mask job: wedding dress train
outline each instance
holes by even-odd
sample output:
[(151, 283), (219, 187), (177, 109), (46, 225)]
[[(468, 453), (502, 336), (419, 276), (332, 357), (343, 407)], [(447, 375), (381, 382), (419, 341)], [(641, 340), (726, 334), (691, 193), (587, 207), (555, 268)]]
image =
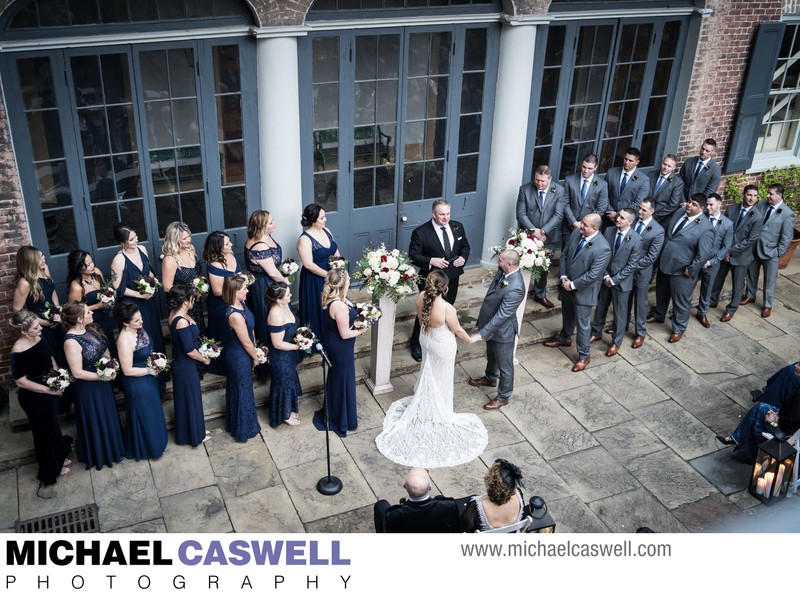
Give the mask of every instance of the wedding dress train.
[(377, 448), (386, 457), (394, 462), (407, 466), (429, 468), (448, 467), (466, 463), (478, 457), (487, 446), (487, 431), (476, 414), (458, 414), (453, 411), (454, 371), (456, 348), (456, 337), (445, 324), (421, 333), (420, 340), (423, 357), (420, 371), (413, 395), (394, 402), (386, 413), (382, 432), (376, 439)]

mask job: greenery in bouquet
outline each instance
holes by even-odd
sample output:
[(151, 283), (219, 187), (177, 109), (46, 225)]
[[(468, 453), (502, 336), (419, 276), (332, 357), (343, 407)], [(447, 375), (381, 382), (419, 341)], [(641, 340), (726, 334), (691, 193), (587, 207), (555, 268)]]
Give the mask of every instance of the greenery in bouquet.
[(299, 270), (299, 265), (294, 258), (285, 258), (281, 263), (279, 267), (280, 273), (284, 275), (288, 279), (290, 283), (293, 283), (295, 279), (295, 276)]
[(62, 312), (61, 307), (52, 303), (47, 302), (44, 309), (42, 313), (43, 318), (53, 323), (61, 323), (62, 317)]
[(119, 363), (115, 358), (101, 357), (95, 364), (96, 372), (99, 377), (100, 381), (113, 381), (119, 371), (120, 367)]
[(111, 281), (109, 280), (101, 286), (98, 295), (99, 302), (105, 305), (106, 309), (113, 309), (116, 302), (117, 291), (114, 288)]
[(381, 318), (382, 314), (381, 310), (376, 304), (360, 302), (354, 305), (357, 315), (353, 325), (354, 329), (358, 329), (369, 328)]
[(212, 338), (203, 336), (199, 340), (199, 345), (198, 352), (204, 357), (211, 359), (215, 359), (220, 356), (223, 348), (220, 342)]
[(207, 278), (203, 276), (199, 276), (192, 280), (192, 286), (197, 290), (200, 295), (201, 299), (207, 296), (210, 290), (210, 284)]
[(548, 271), (551, 264), (551, 252), (546, 250), (542, 241), (534, 238), (533, 233), (523, 230), (509, 229), (509, 236), (505, 241), (504, 245), (489, 248), (494, 256), (508, 249), (516, 251), (520, 256), (520, 269), (530, 271), (533, 279), (538, 280), (544, 272)]
[(141, 276), (135, 281), (136, 288), (141, 295), (153, 295), (162, 285), (160, 281), (152, 274), (147, 277)]
[(314, 343), (317, 342), (317, 338), (309, 326), (302, 326), (298, 328), (293, 340), (299, 347), (303, 351), (307, 354), (311, 354)]
[(389, 250), (382, 244), (377, 248), (365, 248), (364, 255), (357, 261), (357, 269), (353, 274), (353, 278), (363, 280), (365, 288), (377, 300), (385, 296), (396, 302), (402, 298), (417, 292), (417, 273), (407, 254), (397, 249)]
[(60, 392), (67, 388), (74, 380), (69, 371), (63, 368), (59, 368), (57, 369), (53, 369), (44, 376), (44, 380), (49, 389), (54, 392)]

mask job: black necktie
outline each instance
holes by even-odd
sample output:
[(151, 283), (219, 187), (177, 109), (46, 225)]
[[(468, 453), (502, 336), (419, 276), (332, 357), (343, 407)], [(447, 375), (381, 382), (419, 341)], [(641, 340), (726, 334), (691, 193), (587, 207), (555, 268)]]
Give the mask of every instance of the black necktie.
[(703, 166), (703, 162), (699, 160), (694, 173), (693, 180), (696, 179), (700, 171)]
[(627, 184), (628, 178), (628, 173), (624, 171), (623, 176), (620, 184), (620, 188), (619, 190), (621, 194)]
[(764, 223), (765, 225), (768, 221), (774, 209), (774, 207), (770, 205), (765, 216), (764, 221)]
[(717, 222), (717, 219), (714, 217), (710, 217), (710, 220), (712, 224), (712, 227), (715, 227)]
[(673, 236), (679, 233), (686, 224), (688, 222), (689, 218), (688, 216), (684, 216), (683, 218), (674, 230), (673, 232)]
[(449, 235), (446, 227), (442, 226), (441, 229), (443, 237), (443, 241), (445, 255), (448, 259), (451, 255), (451, 246), (450, 242)]

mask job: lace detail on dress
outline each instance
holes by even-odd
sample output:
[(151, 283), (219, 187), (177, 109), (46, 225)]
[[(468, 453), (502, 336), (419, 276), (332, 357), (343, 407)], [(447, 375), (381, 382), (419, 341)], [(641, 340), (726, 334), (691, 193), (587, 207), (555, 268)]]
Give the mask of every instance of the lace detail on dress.
[(148, 347), (151, 343), (151, 340), (147, 332), (140, 328), (137, 330), (137, 334), (135, 346), (135, 351)]
[(82, 358), (84, 369), (93, 370), (94, 363), (102, 357), (107, 347), (106, 341), (88, 331), (82, 335), (78, 335), (70, 333), (66, 335), (66, 339), (74, 339), (82, 347)]
[(477, 415), (453, 413), (453, 382), (456, 347), (456, 338), (444, 324), (420, 335), (423, 358), (420, 372), (413, 395), (394, 402), (387, 411), (382, 433), (375, 439), (378, 449), (387, 458), (402, 465), (428, 468), (447, 467), (466, 463), (478, 457), (486, 447), (488, 440), (487, 431)]
[[(481, 531), (488, 530), (494, 528), (499, 528), (502, 526), (492, 526), (487, 519), (483, 505), (482, 495), (476, 495), (472, 497), (472, 501), (475, 503), (478, 514)], [(518, 488), (515, 493), (520, 505), (520, 510), (517, 518), (514, 523), (522, 520), (524, 509), (524, 501), (521, 493)]]

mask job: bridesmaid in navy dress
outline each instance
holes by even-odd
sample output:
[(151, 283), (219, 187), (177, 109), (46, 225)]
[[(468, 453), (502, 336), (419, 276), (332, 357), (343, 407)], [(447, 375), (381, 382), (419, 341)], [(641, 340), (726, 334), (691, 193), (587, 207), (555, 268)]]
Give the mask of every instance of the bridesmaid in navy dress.
[(244, 274), (225, 278), (222, 291), (227, 310), (227, 316), (231, 331), (231, 336), (223, 351), (226, 361), (227, 372), (226, 387), (226, 429), (237, 442), (245, 442), (259, 433), (261, 428), (256, 415), (252, 374), (252, 367), (258, 363), (254, 342), (254, 319), (245, 302), (248, 290)]
[[(325, 348), (332, 364), (327, 376), (326, 391), (326, 403), (328, 414), (329, 428), (341, 437), (346, 437), (346, 432), (356, 430), (358, 425), (356, 404), (354, 350), (356, 337), (364, 333), (366, 328), (357, 330), (352, 327), (357, 315), (352, 303), (346, 298), (350, 282), (348, 273), (343, 269), (333, 269), (327, 273), (322, 299), (327, 327)], [(313, 421), (316, 428), (325, 431), (324, 408), (315, 412)]]
[(36, 315), (26, 310), (21, 310), (12, 316), (11, 325), (20, 335), (12, 347), (10, 358), (10, 370), (18, 389), (17, 393), (20, 405), (26, 414), (33, 438), (34, 450), (38, 465), (37, 478), (40, 482), (37, 495), (44, 499), (51, 498), (56, 494), (54, 488), (58, 477), (70, 473), (69, 465), (72, 461), (67, 457), (71, 451), (72, 437), (63, 436), (57, 413), (58, 401), (62, 391), (53, 391), (44, 383), (44, 376), (55, 367), (55, 361), (48, 344), (41, 338), (42, 328)]
[(59, 301), (52, 278), (43, 253), (38, 249), (32, 246), (23, 246), (17, 251), (16, 262), (15, 289), (13, 303), (14, 312), (24, 309), (32, 312), (39, 318), (42, 329), (42, 339), (46, 341), (54, 354), (57, 363), (62, 367), (66, 366), (63, 344), (64, 339), (63, 328), (59, 322), (48, 320), (45, 316), (45, 311), (49, 308), (59, 305)]
[(125, 409), (126, 413), (125, 434), (126, 458), (139, 460), (149, 458), (159, 459), (167, 446), (167, 430), (157, 380), (158, 373), (147, 365), (147, 359), (154, 350), (149, 335), (143, 328), (142, 315), (135, 304), (124, 302), (115, 307), (115, 317), (121, 328), (117, 342), (121, 372), (121, 382), (125, 397)]
[(172, 365), (175, 441), (178, 445), (188, 444), (195, 447), (211, 438), (205, 427), (204, 415), (198, 363), (207, 365), (212, 361), (199, 353), (199, 327), (190, 314), (198, 297), (197, 291), (192, 286), (174, 284), (167, 295), (167, 305), (170, 309), (169, 324), (173, 350), (173, 361)]
[[(230, 329), (227, 322), (227, 308), (222, 294), (224, 280), (240, 272), (240, 268), (233, 254), (232, 242), (227, 234), (216, 230), (207, 236), (203, 256), (206, 262), (210, 289), (207, 299), (208, 323), (208, 336), (219, 341), (224, 348), (230, 340)], [(212, 374), (226, 375), (226, 357), (219, 357), (211, 362), (208, 369)]]
[[(186, 223), (178, 222), (172, 222), (166, 228), (162, 250), (164, 257), (162, 261), (162, 283), (165, 294), (169, 292), (173, 285), (186, 285), (193, 286), (193, 281), (201, 276), (202, 268), (192, 241), (191, 231)], [(197, 299), (190, 313), (193, 320), (198, 327), (200, 335), (205, 335), (205, 323), (202, 306), (202, 299)]]
[(114, 226), (113, 232), (115, 240), (120, 244), (121, 249), (113, 258), (111, 265), (113, 287), (117, 290), (117, 303), (127, 302), (136, 304), (142, 315), (145, 329), (151, 338), (154, 350), (164, 353), (164, 345), (161, 321), (161, 316), (156, 293), (142, 294), (136, 286), (136, 281), (141, 278), (150, 278), (155, 279), (155, 273), (151, 266), (145, 249), (138, 244), (138, 235), (133, 229), (123, 223)]
[(88, 252), (81, 250), (73, 250), (67, 257), (68, 276), (67, 283), (69, 300), (82, 301), (92, 310), (95, 323), (101, 327), (109, 341), (109, 347), (112, 357), (117, 358), (117, 347), (114, 339), (115, 331), (114, 324), (111, 313), (112, 309), (100, 300), (101, 288), (104, 282), (104, 278), (101, 271), (96, 268), (92, 257)]
[[(246, 303), (253, 313), (255, 320), (255, 336), (258, 343), (266, 346), (270, 345), (270, 339), (267, 321), (270, 305), (266, 297), (267, 288), (274, 282), (288, 283), (288, 279), (278, 270), (282, 259), (282, 250), (280, 245), (273, 239), (271, 235), (275, 228), (275, 221), (268, 211), (256, 210), (251, 215), (248, 222), (248, 238), (244, 248), (244, 260), (246, 270), (254, 275), (255, 281), (249, 289)], [(262, 364), (255, 367), (256, 374), (259, 380), (265, 381), (270, 374), (270, 365)]]
[(86, 470), (94, 467), (98, 470), (122, 461), (125, 451), (120, 422), (112, 387), (110, 381), (102, 381), (96, 373), (95, 363), (102, 357), (110, 357), (107, 345), (107, 339), (100, 328), (93, 324), (93, 313), (84, 303), (69, 301), (63, 308), (62, 313), (67, 332), (64, 346), (70, 372), (75, 379), (76, 424), (79, 461), (86, 464)]
[(307, 205), (303, 212), (301, 223), (305, 230), (298, 239), (297, 251), (302, 263), (299, 285), (299, 296), (301, 320), (302, 325), (310, 325), (318, 339), (324, 344), (326, 327), (322, 310), (321, 297), (326, 275), (330, 268), (329, 257), (339, 255), (338, 247), (332, 235), (326, 228), (326, 213), (321, 207), (315, 204)]
[(302, 358), (300, 348), (294, 341), (298, 326), (297, 321), (290, 307), (291, 293), (287, 283), (273, 283), (267, 291), (267, 298), (271, 304), (268, 321), (270, 336), (269, 347), (271, 364), (273, 371), (270, 387), (270, 427), (276, 427), (283, 423), (293, 426), (299, 425), (299, 398), (302, 392), (296, 367)]

